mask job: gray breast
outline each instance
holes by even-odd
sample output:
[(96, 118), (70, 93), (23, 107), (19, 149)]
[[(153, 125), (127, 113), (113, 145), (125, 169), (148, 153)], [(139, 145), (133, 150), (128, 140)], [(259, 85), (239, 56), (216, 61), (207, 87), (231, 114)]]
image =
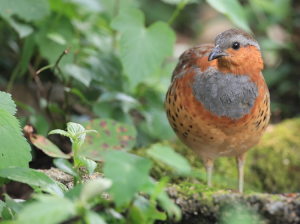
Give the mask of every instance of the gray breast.
[(250, 81), (250, 77), (247, 75), (234, 75), (230, 73), (223, 74), (214, 68), (210, 66), (206, 71), (202, 72), (199, 70), (194, 70), (195, 74), (194, 81), (192, 85), (193, 93), (198, 101), (202, 103), (206, 109), (210, 111), (213, 116), (215, 114), (220, 117), (226, 116), (232, 119), (237, 120), (242, 117), (246, 114), (250, 114), (255, 102), (255, 100), (258, 96), (258, 89), (257, 85)]

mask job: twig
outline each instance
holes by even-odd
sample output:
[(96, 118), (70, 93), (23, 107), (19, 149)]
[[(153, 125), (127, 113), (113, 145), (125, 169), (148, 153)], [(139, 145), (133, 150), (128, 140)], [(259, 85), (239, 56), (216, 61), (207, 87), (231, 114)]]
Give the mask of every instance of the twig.
[(40, 72), (46, 69), (45, 67), (36, 72), (35, 71), (34, 67), (30, 64), (28, 65), (28, 69), (32, 75), (40, 91), (45, 99), (46, 99), (47, 95), (47, 93), (38, 75)]

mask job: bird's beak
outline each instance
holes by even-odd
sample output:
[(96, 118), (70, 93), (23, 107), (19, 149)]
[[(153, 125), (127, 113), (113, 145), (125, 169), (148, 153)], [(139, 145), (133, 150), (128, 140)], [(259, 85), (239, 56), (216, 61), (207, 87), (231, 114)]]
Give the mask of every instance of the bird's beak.
[(219, 46), (220, 45), (217, 45), (210, 54), (208, 58), (208, 60), (209, 62), (215, 59), (225, 56), (231, 56), (231, 55), (227, 53), (222, 51)]

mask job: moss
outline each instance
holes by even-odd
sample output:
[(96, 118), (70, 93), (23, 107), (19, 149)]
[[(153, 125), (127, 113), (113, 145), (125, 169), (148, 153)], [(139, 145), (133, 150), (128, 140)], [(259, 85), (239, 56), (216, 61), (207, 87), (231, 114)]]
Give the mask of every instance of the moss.
[[(300, 190), (300, 182), (298, 178), (300, 169), (300, 140), (299, 136), (300, 130), (300, 118), (286, 120), (278, 125), (270, 125), (258, 145), (249, 150), (245, 167), (245, 193), (258, 192), (268, 192), (272, 193), (293, 192)], [(222, 157), (215, 160), (213, 175), (213, 184), (215, 188), (237, 189), (237, 171), (235, 158), (230, 158)], [(199, 156), (180, 142), (172, 142), (164, 141), (162, 143), (173, 147), (175, 151), (184, 156), (195, 170), (204, 174), (205, 169)], [(151, 172), (151, 176), (158, 180), (172, 170), (160, 162), (152, 160), (154, 164)], [(132, 152), (141, 156), (148, 157), (146, 153), (146, 148), (141, 148)], [(188, 178), (174, 178), (171, 183), (180, 183)], [(192, 183), (198, 182), (191, 178), (187, 180)], [(202, 182), (205, 182), (204, 178)]]

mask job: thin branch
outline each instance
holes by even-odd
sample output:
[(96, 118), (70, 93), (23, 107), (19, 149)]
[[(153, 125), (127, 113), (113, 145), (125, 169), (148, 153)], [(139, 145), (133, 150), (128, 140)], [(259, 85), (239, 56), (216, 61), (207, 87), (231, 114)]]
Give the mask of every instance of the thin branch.
[(43, 69), (43, 68), (36, 72), (35, 71), (34, 67), (30, 64), (28, 65), (28, 69), (32, 75), (40, 91), (45, 99), (47, 98), (47, 93), (38, 75), (41, 71), (45, 70), (46, 68), (44, 67), (45, 69)]

